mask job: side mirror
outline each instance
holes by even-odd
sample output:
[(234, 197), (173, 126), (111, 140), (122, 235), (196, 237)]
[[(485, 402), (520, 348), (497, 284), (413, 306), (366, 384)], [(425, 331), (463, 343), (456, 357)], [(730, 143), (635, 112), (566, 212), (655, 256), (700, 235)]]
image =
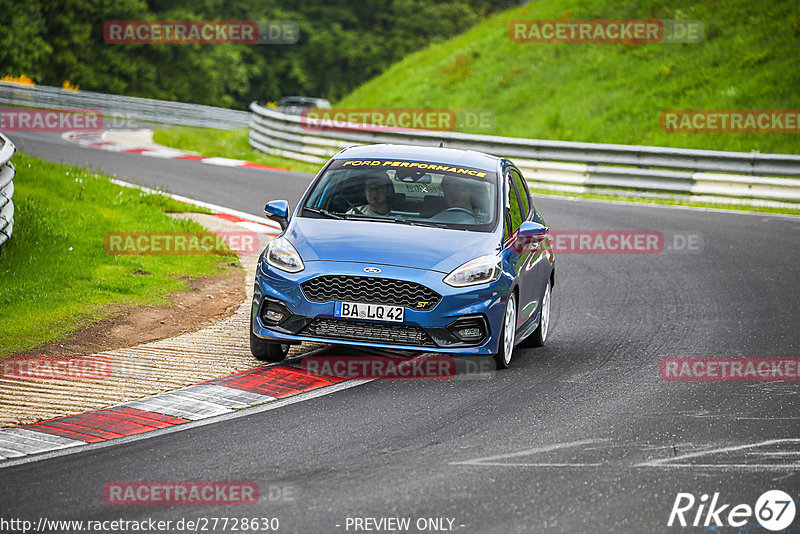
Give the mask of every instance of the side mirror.
[(533, 221), (524, 221), (520, 226), (518, 232), (518, 237), (527, 238), (534, 241), (540, 241), (545, 238), (549, 230), (549, 228)]
[(287, 200), (274, 200), (267, 203), (264, 210), (267, 217), (272, 220), (278, 222), (282, 230), (286, 229), (288, 225), (289, 208)]
[(549, 228), (533, 221), (523, 221), (518, 230), (517, 239), (513, 246), (518, 253), (523, 253), (528, 245), (530, 244), (532, 249), (536, 248), (540, 242), (546, 238), (549, 230)]

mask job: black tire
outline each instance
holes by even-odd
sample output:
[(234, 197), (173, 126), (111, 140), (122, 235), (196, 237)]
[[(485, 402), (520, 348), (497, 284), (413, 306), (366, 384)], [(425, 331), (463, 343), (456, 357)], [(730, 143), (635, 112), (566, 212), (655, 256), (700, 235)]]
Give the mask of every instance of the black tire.
[(290, 345), (264, 341), (253, 334), (252, 329), (250, 332), (250, 351), (253, 356), (260, 361), (278, 362), (283, 360), (288, 353)]
[[(514, 344), (514, 338), (516, 326), (516, 302), (513, 290), (508, 299), (502, 327), (501, 336), (498, 349), (498, 353), (494, 356), (498, 370), (508, 368), (511, 362)], [(509, 334), (508, 324), (511, 324), (510, 332), (511, 338), (510, 342), (506, 341)]]
[(540, 315), (540, 323), (536, 330), (530, 334), (527, 338), (520, 343), (520, 346), (528, 348), (529, 347), (540, 347), (544, 345), (549, 332), (550, 312), (552, 293), (551, 281), (548, 280), (542, 299), (542, 312), (545, 312), (546, 307), (546, 314), (543, 328), (542, 318)]

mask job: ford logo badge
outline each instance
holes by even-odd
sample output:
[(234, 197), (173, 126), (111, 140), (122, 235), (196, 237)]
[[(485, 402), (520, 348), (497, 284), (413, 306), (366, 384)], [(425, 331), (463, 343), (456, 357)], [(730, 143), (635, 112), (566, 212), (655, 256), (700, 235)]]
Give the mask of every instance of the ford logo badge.
[(367, 267), (363, 269), (363, 270), (368, 273), (380, 273), (381, 271), (381, 269), (376, 267)]

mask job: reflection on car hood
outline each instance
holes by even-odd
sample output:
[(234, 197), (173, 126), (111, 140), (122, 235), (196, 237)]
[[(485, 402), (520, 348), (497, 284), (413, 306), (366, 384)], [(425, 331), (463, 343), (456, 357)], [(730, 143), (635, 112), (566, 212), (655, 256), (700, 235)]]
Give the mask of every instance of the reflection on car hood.
[(392, 265), (439, 271), (446, 274), (467, 261), (483, 255), (496, 253), (500, 248), (494, 233), (475, 232), (409, 225), (398, 223), (390, 223), (294, 217), (285, 235), (296, 248), (305, 262), (323, 260)]

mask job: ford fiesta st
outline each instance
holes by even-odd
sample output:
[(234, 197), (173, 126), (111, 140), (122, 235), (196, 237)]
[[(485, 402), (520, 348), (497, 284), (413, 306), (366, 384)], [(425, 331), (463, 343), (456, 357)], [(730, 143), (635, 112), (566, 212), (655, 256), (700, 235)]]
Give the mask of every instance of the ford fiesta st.
[(256, 272), (250, 331), (251, 352), (258, 360), (278, 361), (284, 358), (290, 345), (305, 341), (458, 354), (494, 356), (500, 369), (509, 366), (515, 345), (542, 346), (548, 334), (555, 262), (546, 225), (533, 203), (524, 178), (511, 161), (473, 151), (400, 145), (372, 145), (344, 149), (330, 160), (311, 183), (290, 219), (288, 203), (282, 199), (266, 204), (266, 215), (280, 223), (283, 230), (261, 254)]

